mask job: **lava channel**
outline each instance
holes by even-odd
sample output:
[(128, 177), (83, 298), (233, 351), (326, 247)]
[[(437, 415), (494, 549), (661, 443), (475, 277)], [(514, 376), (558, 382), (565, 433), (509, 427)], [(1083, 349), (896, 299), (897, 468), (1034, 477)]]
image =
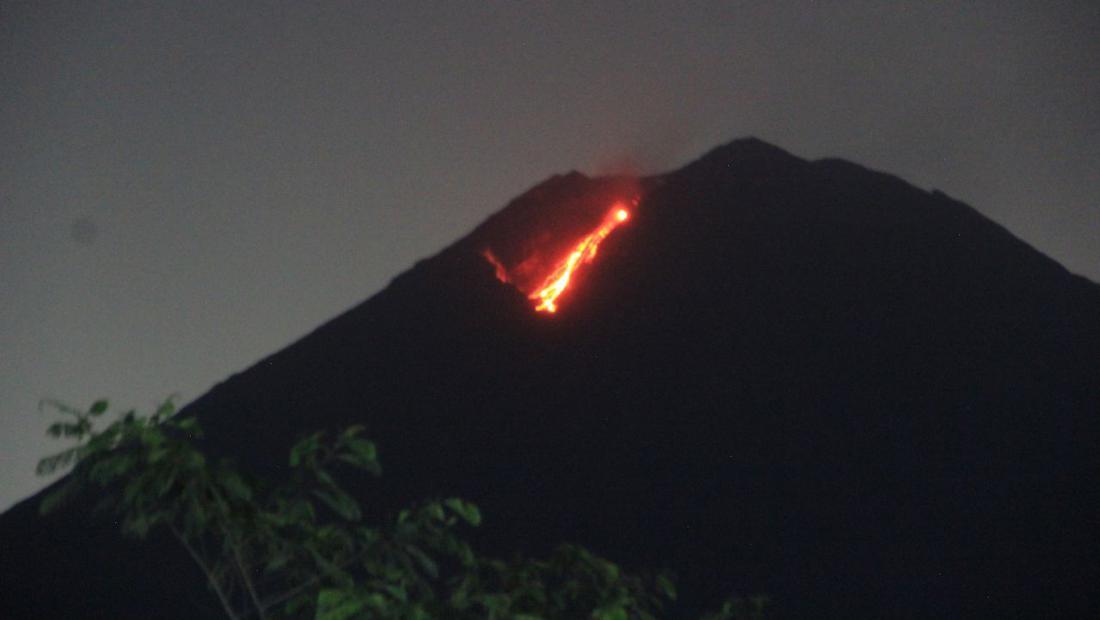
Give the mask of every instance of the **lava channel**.
[[(597, 254), (599, 246), (618, 226), (629, 220), (631, 213), (623, 203), (616, 203), (597, 227), (578, 241), (572, 248), (528, 295), (529, 299), (535, 301), (535, 311), (553, 314), (558, 311), (558, 299), (568, 288), (574, 276), (581, 266), (592, 262)], [(511, 282), (508, 272), (491, 251), (486, 250), (483, 255), (495, 268), (497, 277), (503, 282)]]

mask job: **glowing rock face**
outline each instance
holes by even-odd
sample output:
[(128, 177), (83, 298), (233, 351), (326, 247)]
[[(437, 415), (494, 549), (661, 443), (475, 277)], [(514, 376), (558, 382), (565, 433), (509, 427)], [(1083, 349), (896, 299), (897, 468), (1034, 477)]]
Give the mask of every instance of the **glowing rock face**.
[(573, 276), (579, 266), (589, 263), (595, 258), (600, 244), (617, 227), (629, 219), (630, 213), (622, 204), (616, 204), (597, 228), (581, 239), (566, 257), (559, 262), (542, 283), (529, 297), (537, 302), (535, 310), (540, 312), (555, 313), (558, 307), (556, 301), (568, 287)]

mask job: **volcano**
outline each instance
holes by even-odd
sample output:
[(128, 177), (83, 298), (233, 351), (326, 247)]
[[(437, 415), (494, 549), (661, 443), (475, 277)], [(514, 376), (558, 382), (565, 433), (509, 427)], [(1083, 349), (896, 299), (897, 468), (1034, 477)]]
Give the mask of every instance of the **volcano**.
[[(391, 281), (387, 288), (293, 344), (221, 383), (187, 407), (206, 427), (209, 447), (260, 473), (279, 475), (291, 441), (308, 431), (360, 421), (378, 444), (388, 474), (362, 492), (375, 515), (424, 497), (460, 495), (478, 503), (486, 517), (474, 540), (488, 554), (543, 553), (560, 542), (579, 542), (633, 570), (667, 568), (679, 575), (683, 617), (729, 594), (768, 594), (775, 617), (1100, 617), (1097, 523), (1100, 422), (1100, 286), (1068, 272), (962, 202), (839, 159), (807, 161), (753, 138), (723, 145), (679, 170), (642, 178), (556, 175), (520, 196), (465, 237)], [(196, 618), (217, 607), (183, 552), (162, 539), (140, 544), (121, 539), (115, 524), (75, 509), (39, 518), (39, 494), (0, 516), (0, 618)], [(531, 293), (618, 205), (629, 205), (629, 219), (600, 239), (598, 253), (573, 274), (551, 313), (538, 311)]]

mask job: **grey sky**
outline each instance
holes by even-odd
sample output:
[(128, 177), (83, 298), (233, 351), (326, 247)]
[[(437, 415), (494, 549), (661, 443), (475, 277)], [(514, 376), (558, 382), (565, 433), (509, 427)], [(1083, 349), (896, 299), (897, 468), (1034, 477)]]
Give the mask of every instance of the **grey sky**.
[(98, 396), (145, 409), (173, 391), (189, 399), (378, 290), (393, 276), (464, 233), (523, 189), (555, 172), (672, 168), (729, 139), (752, 134), (805, 157), (841, 156), (964, 200), (1077, 273), (1100, 280), (1100, 3), (867, 3), (334, 3), (187, 2), (0, 2), (0, 510), (41, 485), (31, 474), (36, 458), (51, 448), (35, 404), (45, 395), (83, 404)]

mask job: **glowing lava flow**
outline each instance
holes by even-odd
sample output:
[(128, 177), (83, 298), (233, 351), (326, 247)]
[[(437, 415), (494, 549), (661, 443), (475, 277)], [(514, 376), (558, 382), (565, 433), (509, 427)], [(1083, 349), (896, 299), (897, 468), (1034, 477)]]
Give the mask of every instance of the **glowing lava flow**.
[(556, 300), (566, 290), (575, 271), (580, 265), (591, 262), (597, 254), (599, 244), (617, 227), (630, 217), (630, 212), (620, 204), (616, 204), (596, 229), (584, 237), (566, 257), (557, 266), (529, 298), (538, 301), (535, 310), (554, 314), (557, 310)]
[(489, 248), (483, 251), (482, 255), (494, 268), (497, 279), (502, 282), (506, 283), (510, 283), (511, 279), (506, 269), (502, 263)]

